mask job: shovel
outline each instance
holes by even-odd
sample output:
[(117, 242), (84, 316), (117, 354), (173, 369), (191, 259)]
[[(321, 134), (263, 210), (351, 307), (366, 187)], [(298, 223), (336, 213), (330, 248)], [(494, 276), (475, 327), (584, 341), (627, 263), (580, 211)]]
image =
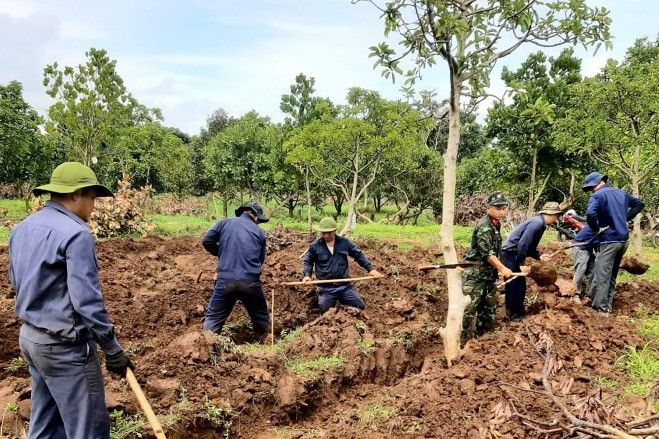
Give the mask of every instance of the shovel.
[(511, 282), (519, 277), (524, 277), (528, 276), (528, 274), (524, 272), (513, 272), (512, 275), (514, 275), (510, 278), (496, 285), (497, 288), (501, 288), (503, 286)]
[(127, 367), (126, 372), (126, 379), (137, 399), (141, 408), (145, 415), (157, 439), (167, 439), (160, 423), (152, 409), (133, 373), (131, 369)]
[(549, 254), (546, 259), (547, 260), (551, 259), (552, 258), (558, 254), (570, 248), (582, 246), (587, 244), (587, 242), (580, 242), (578, 243), (573, 243), (558, 250)]
[(349, 278), (337, 279), (326, 279), (322, 280), (302, 281), (284, 282), (281, 284), (287, 286), (306, 285), (324, 284), (331, 283), (342, 283), (358, 281), (367, 280), (372, 280), (377, 279), (380, 277), (367, 276), (362, 277)]
[(478, 263), (463, 262), (463, 263), (444, 264), (438, 265), (422, 265), (417, 268), (421, 271), (426, 272), (431, 270), (440, 269), (454, 269), (459, 268), (478, 267), (482, 267), (484, 264)]

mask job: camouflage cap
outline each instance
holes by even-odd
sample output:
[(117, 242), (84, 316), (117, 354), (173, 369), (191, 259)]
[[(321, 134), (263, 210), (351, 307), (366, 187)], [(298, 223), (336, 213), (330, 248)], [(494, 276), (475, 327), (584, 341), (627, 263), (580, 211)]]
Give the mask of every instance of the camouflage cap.
[(492, 193), (487, 200), (487, 204), (490, 206), (498, 206), (509, 205), (509, 203), (505, 196), (502, 192), (496, 192)]

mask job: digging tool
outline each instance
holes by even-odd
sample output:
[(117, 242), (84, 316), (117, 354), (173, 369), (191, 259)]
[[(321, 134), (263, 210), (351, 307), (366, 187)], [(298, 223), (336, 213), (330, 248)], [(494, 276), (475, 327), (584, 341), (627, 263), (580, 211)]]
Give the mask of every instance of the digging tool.
[(272, 289), (271, 298), (271, 310), (272, 314), (271, 321), (271, 343), (274, 347), (274, 315), (275, 317), (274, 306), (275, 296), (274, 289)]
[(361, 277), (338, 279), (332, 279), (305, 281), (284, 282), (281, 284), (287, 286), (306, 285), (322, 284), (333, 283), (342, 283), (358, 281), (367, 280), (374, 280), (380, 277), (367, 276), (363, 276), (365, 277)]
[(480, 263), (474, 263), (465, 262), (461, 263), (448, 264), (434, 265), (422, 265), (417, 268), (421, 271), (426, 272), (431, 270), (440, 269), (451, 269), (462, 268), (477, 267), (481, 267), (484, 265)]
[(145, 415), (157, 439), (167, 439), (160, 423), (152, 409), (133, 373), (131, 369), (127, 367), (126, 372), (126, 379), (137, 399), (141, 408)]
[(564, 247), (561, 249), (556, 251), (549, 254), (545, 260), (548, 260), (552, 258), (558, 254), (570, 248), (582, 246), (587, 244), (587, 242), (580, 242), (578, 243), (573, 243), (569, 245)]
[(513, 276), (510, 278), (496, 285), (497, 289), (505, 285), (518, 278), (519, 277), (524, 277), (528, 276), (528, 274), (524, 272), (512, 272)]

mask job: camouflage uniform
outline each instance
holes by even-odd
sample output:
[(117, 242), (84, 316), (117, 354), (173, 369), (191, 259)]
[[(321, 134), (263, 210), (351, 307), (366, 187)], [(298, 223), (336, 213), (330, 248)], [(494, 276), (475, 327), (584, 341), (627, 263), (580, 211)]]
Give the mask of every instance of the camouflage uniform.
[[(476, 320), (473, 334), (476, 338), (492, 328), (495, 317), (497, 304), (497, 292), (495, 282), (498, 277), (498, 270), (487, 262), (489, 256), (499, 257), (502, 244), (499, 222), (487, 215), (478, 221), (473, 231), (470, 248), (464, 259), (468, 262), (481, 263), (485, 266), (478, 268), (468, 268), (464, 270), (462, 277), (462, 284), (463, 294), (471, 296), (471, 303), (465, 308), (463, 320), (463, 329), (460, 340), (465, 343), (472, 333), (472, 326)], [(488, 205), (498, 205), (508, 204), (502, 193), (494, 193), (488, 199)]]

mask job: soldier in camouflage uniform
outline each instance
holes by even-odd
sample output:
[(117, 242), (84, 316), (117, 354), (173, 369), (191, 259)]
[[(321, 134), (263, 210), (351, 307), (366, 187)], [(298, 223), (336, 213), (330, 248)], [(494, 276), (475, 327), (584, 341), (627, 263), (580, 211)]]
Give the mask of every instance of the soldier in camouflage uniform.
[(471, 302), (466, 308), (464, 312), (461, 340), (463, 345), (470, 337), (476, 319), (473, 336), (477, 337), (492, 329), (497, 307), (497, 293), (495, 282), (500, 272), (505, 277), (509, 277), (513, 274), (499, 259), (502, 243), (500, 231), (500, 221), (504, 218), (509, 203), (502, 192), (495, 192), (488, 197), (487, 215), (480, 219), (473, 230), (470, 248), (466, 255), (466, 262), (482, 263), (482, 267), (465, 269), (462, 276), (463, 294), (471, 296)]

